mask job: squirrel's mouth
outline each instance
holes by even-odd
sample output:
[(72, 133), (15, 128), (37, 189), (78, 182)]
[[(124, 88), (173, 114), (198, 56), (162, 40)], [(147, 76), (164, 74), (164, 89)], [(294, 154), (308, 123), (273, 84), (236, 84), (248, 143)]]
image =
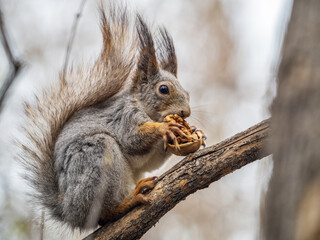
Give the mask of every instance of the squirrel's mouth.
[(161, 116), (161, 120), (162, 120), (167, 116), (173, 114), (171, 115), (175, 115), (175, 114), (179, 116), (184, 119), (185, 119), (190, 116), (190, 110), (186, 111), (187, 110), (180, 110), (176, 111), (168, 111), (164, 112)]
[(176, 114), (178, 115), (182, 118), (185, 119), (191, 115), (191, 112), (190, 107), (186, 107), (188, 108), (181, 109), (177, 111), (174, 113), (172, 114)]
[(186, 111), (182, 110), (181, 109), (180, 114), (176, 114), (178, 115), (184, 119), (190, 116), (191, 112), (190, 114), (190, 110)]

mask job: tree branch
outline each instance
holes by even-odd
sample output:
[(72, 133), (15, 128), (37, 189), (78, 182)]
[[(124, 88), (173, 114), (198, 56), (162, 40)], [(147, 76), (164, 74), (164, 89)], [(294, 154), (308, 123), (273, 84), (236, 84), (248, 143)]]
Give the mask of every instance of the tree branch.
[(1, 41), (6, 54), (8, 59), (10, 69), (8, 74), (0, 90), (0, 111), (1, 111), (4, 99), (9, 88), (13, 82), (20, 70), (22, 65), (20, 61), (14, 57), (8, 41), (7, 33), (4, 22), (2, 13), (0, 8), (0, 23)]
[(213, 182), (251, 162), (262, 158), (270, 154), (268, 151), (263, 149), (267, 137), (269, 133), (269, 120), (266, 120), (222, 142), (189, 155), (161, 176), (156, 186), (149, 194), (151, 201), (151, 205), (142, 206), (134, 209), (125, 216), (117, 221), (104, 226), (85, 238), (85, 240), (92, 239), (138, 239), (159, 221), (158, 220), (170, 210), (178, 203), (183, 200), (189, 195), (199, 190), (207, 187)]

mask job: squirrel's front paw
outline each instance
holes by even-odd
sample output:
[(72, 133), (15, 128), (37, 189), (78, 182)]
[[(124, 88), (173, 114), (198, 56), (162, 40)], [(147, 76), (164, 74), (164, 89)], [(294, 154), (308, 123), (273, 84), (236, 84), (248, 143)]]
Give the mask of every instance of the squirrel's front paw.
[(168, 144), (172, 144), (180, 153), (180, 147), (179, 143), (177, 139), (177, 136), (180, 136), (184, 138), (188, 138), (188, 137), (184, 132), (182, 129), (186, 128), (184, 126), (177, 123), (173, 123), (171, 122), (167, 123), (167, 122), (161, 126), (159, 131), (160, 131), (163, 137), (164, 145), (164, 150), (166, 151), (168, 147)]

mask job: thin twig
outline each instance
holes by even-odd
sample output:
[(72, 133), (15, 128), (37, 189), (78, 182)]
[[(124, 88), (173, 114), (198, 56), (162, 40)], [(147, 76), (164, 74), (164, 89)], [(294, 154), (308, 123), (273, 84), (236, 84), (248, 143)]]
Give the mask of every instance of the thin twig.
[(71, 30), (71, 34), (68, 43), (66, 52), (65, 61), (63, 67), (63, 79), (65, 82), (65, 77), (68, 66), (70, 56), (76, 32), (79, 21), (80, 18), (86, 2), (86, 0), (82, 0), (79, 7), (78, 11), (73, 22), (73, 24)]
[(1, 40), (2, 44), (7, 56), (9, 64), (9, 72), (6, 78), (5, 79), (3, 84), (0, 90), (0, 112), (7, 92), (9, 88), (15, 79), (21, 69), (22, 65), (20, 61), (16, 58), (14, 56), (12, 52), (12, 48), (11, 48), (8, 40), (8, 36), (4, 22), (3, 17), (3, 15), (0, 8), (0, 24)]

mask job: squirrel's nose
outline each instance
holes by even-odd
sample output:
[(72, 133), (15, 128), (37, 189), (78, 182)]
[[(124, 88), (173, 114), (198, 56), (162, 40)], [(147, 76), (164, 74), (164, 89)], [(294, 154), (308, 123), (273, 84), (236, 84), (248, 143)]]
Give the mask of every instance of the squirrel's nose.
[(186, 118), (190, 116), (191, 112), (190, 107), (186, 108), (188, 109), (181, 110), (181, 116), (182, 118)]

